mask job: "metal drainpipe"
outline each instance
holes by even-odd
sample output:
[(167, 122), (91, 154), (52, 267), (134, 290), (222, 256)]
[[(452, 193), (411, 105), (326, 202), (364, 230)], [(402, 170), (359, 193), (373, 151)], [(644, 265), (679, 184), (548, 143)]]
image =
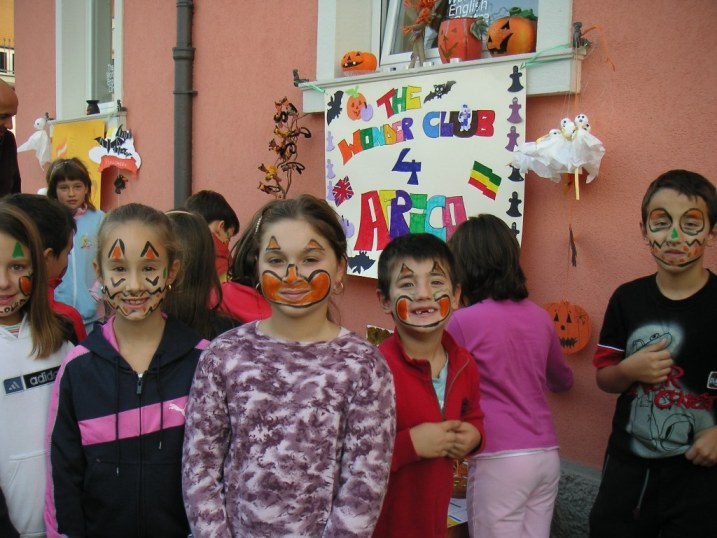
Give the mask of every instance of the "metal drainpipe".
[(193, 97), (197, 92), (192, 89), (194, 50), (192, 43), (192, 32), (193, 0), (177, 0), (177, 43), (173, 50), (173, 57), (175, 65), (174, 112), (174, 207), (181, 207), (187, 197), (191, 195), (192, 183), (192, 113)]

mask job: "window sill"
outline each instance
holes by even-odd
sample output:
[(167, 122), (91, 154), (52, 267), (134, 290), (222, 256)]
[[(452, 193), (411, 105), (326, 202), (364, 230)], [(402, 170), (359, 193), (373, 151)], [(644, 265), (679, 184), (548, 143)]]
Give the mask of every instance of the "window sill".
[[(522, 64), (535, 57), (535, 53), (492, 58), (464, 62), (426, 66), (411, 69), (406, 66), (387, 72), (381, 72), (316, 81), (298, 85), (303, 93), (303, 113), (318, 113), (325, 111), (324, 95), (311, 86), (315, 86), (329, 92), (339, 88), (371, 82), (397, 80), (414, 75), (452, 72), (479, 68), (483, 65), (501, 63)], [(552, 95), (579, 92), (580, 86), (581, 62), (585, 55), (582, 50), (575, 55), (573, 49), (558, 49), (541, 53), (539, 59), (529, 66), (526, 91), (528, 96)]]
[[(100, 119), (106, 121), (108, 124), (113, 123), (122, 124), (124, 125), (126, 121), (126, 112), (110, 111), (112, 112), (107, 112), (62, 119), (56, 119), (48, 121), (48, 125), (52, 126), (62, 124), (72, 123)], [(113, 119), (116, 119), (116, 122), (112, 122)]]

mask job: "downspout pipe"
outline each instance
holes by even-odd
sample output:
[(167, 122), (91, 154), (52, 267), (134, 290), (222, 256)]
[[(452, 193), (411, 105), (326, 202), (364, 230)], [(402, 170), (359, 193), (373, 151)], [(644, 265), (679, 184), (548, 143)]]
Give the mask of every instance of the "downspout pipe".
[(191, 195), (192, 183), (192, 142), (193, 114), (193, 98), (196, 93), (192, 88), (193, 78), (193, 63), (195, 50), (192, 46), (193, 0), (177, 0), (177, 40), (176, 45), (173, 49), (173, 57), (175, 64), (174, 108), (174, 207), (181, 207), (186, 199)]

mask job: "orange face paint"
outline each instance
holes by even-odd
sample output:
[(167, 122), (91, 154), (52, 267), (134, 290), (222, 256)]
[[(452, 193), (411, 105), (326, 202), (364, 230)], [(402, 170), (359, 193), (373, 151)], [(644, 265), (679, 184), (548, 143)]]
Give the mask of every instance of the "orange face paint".
[(329, 294), (331, 287), (331, 279), (327, 271), (317, 270), (306, 278), (299, 274), (295, 265), (291, 264), (287, 267), (287, 273), (282, 277), (271, 271), (265, 271), (261, 277), (262, 292), (267, 300), (273, 303), (298, 308), (305, 308), (323, 301)]

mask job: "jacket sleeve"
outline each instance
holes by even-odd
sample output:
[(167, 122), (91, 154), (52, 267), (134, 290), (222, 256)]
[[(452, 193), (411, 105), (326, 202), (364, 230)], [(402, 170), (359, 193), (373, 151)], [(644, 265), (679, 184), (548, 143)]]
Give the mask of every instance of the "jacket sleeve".
[(80, 431), (73, 403), (73, 389), (70, 376), (67, 371), (68, 365), (78, 355), (87, 350), (78, 345), (67, 357), (61, 366), (53, 388), (49, 411), (48, 430), (49, 457), (44, 520), (48, 538), (55, 538), (63, 536), (85, 536), (85, 531), (83, 511), (81, 503), (86, 466)]
[(230, 423), (226, 401), (226, 390), (220, 363), (210, 348), (201, 355), (190, 392), (186, 409), (185, 433), (182, 463), (182, 481), (185, 506), (192, 534), (197, 537), (232, 538), (225, 505), (224, 491), (223, 463), (229, 447), (230, 433)]
[(546, 373), (546, 383), (549, 390), (553, 392), (561, 392), (569, 390), (573, 386), (574, 378), (572, 370), (567, 364), (558, 339), (553, 327), (551, 327), (551, 341), (548, 353)]
[(422, 458), (417, 454), (410, 435), (410, 428), (404, 428), (397, 431), (392, 458), (391, 468), (391, 472), (396, 472), (405, 465), (419, 461)]
[(371, 349), (375, 357), (373, 369), (368, 369), (361, 377), (347, 411), (347, 428), (343, 444), (344, 448), (340, 465), (339, 488), (335, 496), (323, 536), (328, 537), (340, 536), (371, 537), (379, 516), (386, 491), (391, 465), (391, 455), (395, 433), (395, 395), (392, 375), (384, 359), (376, 349)]

